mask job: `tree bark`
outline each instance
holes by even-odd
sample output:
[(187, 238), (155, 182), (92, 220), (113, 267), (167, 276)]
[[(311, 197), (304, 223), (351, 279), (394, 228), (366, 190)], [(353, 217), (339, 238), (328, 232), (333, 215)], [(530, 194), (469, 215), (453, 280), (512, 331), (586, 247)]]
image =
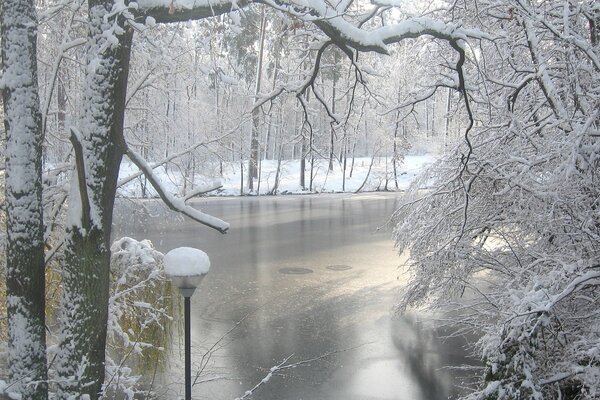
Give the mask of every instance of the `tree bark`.
[(84, 108), (80, 135), (74, 135), (74, 148), (82, 153), (77, 164), (78, 174), (84, 178), (79, 185), (72, 184), (65, 250), (61, 323), (60, 351), (57, 360), (57, 371), (59, 378), (59, 399), (87, 394), (92, 399), (97, 399), (104, 383), (105, 367), (105, 350), (108, 310), (111, 224), (120, 163), (126, 147), (123, 136), (123, 126), (130, 51), (133, 32), (130, 28), (124, 28), (123, 20), (117, 22), (125, 32), (118, 36), (118, 45), (106, 42), (106, 29), (117, 17), (108, 17), (109, 25), (104, 19), (112, 8), (113, 0), (89, 0), (90, 30), (87, 53), (88, 73), (84, 101)]
[[(399, 187), (398, 180), (398, 163), (399, 159), (398, 148), (398, 137), (400, 121), (400, 108), (396, 112), (396, 118), (394, 131), (393, 148), (393, 156), (392, 160), (394, 177), (394, 180), (396, 191)], [(397, 93), (397, 98), (398, 104), (400, 104), (401, 96), (401, 88), (399, 85)]]
[(306, 168), (306, 156), (307, 150), (306, 139), (304, 129), (304, 123), (301, 129), (301, 144), (300, 167), (300, 185), (302, 188), (302, 190), (306, 190), (306, 182), (305, 178)]
[(9, 342), (8, 347), (8, 364), (11, 389), (26, 399), (48, 399), (45, 322), (44, 230), (42, 196), (42, 152), (43, 134), (38, 89), (36, 42), (37, 38), (37, 17), (33, 0), (4, 0), (0, 6), (0, 23), (2, 39), (3, 101), (5, 118), (6, 142), (6, 180), (7, 240), (6, 256), (7, 270), (7, 302)]
[[(253, 189), (253, 180), (258, 177), (259, 147), (260, 107), (254, 107), (252, 114), (253, 123), (252, 126), (252, 134), (251, 141), (250, 158), (248, 172), (248, 188), (251, 192)], [(261, 15), (261, 21), (259, 45), (259, 49), (257, 70), (255, 92), (255, 102), (257, 102), (261, 87), (264, 52), (264, 47), (266, 24), (265, 10), (262, 6)]]
[[(329, 167), (328, 165), (329, 171), (333, 171), (334, 152), (334, 148), (335, 130), (332, 123), (330, 129), (330, 138)], [(337, 75), (337, 71), (334, 67), (333, 74), (332, 101), (332, 112), (335, 116), (336, 108), (336, 95)], [(336, 68), (338, 63), (337, 51), (334, 54), (334, 64)]]

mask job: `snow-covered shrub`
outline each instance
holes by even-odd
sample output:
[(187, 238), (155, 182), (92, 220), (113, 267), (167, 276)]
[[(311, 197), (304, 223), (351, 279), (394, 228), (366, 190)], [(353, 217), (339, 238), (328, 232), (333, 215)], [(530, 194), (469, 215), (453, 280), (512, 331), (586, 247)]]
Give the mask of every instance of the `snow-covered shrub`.
[(125, 237), (114, 242), (111, 248), (111, 292), (109, 306), (108, 333), (108, 344), (106, 368), (107, 373), (105, 391), (108, 397), (132, 399), (140, 391), (146, 398), (149, 392), (139, 386), (140, 382), (140, 369), (152, 370), (160, 364), (164, 344), (169, 332), (170, 314), (172, 305), (171, 288), (163, 269), (163, 254), (155, 250), (151, 242), (147, 240), (137, 241), (131, 238)]

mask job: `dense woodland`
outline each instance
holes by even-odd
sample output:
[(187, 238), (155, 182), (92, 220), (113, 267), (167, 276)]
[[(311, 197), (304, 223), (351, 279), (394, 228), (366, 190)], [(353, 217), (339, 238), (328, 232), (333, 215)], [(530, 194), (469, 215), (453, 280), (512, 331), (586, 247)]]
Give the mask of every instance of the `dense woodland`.
[[(263, 6), (251, 6), (238, 13), (197, 21), (142, 28), (132, 47), (124, 131), (129, 147), (154, 165), (161, 163), (186, 177), (190, 191), (195, 190), (195, 174), (218, 178), (226, 166), (234, 164), (243, 171), (242, 193), (255, 193), (261, 160), (303, 160), (306, 173), (297, 178), (302, 186), (311, 191), (315, 159), (326, 159), (343, 167), (350, 173), (351, 159), (356, 156), (389, 156), (390, 171), (397, 170), (404, 154), (416, 143), (422, 151), (439, 151), (458, 135), (464, 114), (459, 104), (459, 94), (450, 88), (440, 88), (434, 92), (431, 83), (444, 78), (431, 75), (436, 52), (442, 51), (430, 38), (412, 40), (390, 49), (391, 55), (362, 53), (354, 62), (332, 44), (317, 42), (318, 28)], [(41, 94), (45, 100), (46, 164), (56, 174), (62, 173), (56, 166), (67, 168), (72, 152), (68, 128), (79, 116), (85, 68), (80, 62), (85, 50), (76, 40), (84, 26), (73, 26), (69, 32), (48, 23), (46, 40), (51, 43), (68, 43), (69, 50), (41, 45), (43, 62), (40, 66)], [(399, 12), (385, 16), (392, 23), (403, 16)], [(366, 10), (355, 4), (350, 8), (358, 15)], [(410, 103), (416, 96), (420, 99), (414, 106)]]
[[(143, 275), (158, 265), (139, 259), (141, 253), (161, 259), (145, 242), (110, 244), (113, 209), (119, 186), (132, 179), (153, 187), (170, 208), (224, 233), (230, 225), (189, 206), (187, 198), (215, 189), (195, 181), (196, 174), (217, 178), (233, 162), (243, 172), (240, 186), (245, 193), (255, 193), (261, 160), (297, 159), (302, 161), (301, 186), (311, 190), (314, 161), (322, 158), (349, 171), (353, 156), (387, 156), (393, 177), (408, 150), (426, 145), (441, 158), (417, 181), (394, 216), (397, 250), (410, 252), (411, 282), (400, 300), (402, 307), (453, 308), (458, 332), (475, 331), (482, 337), (474, 349), (486, 367), (469, 399), (600, 399), (599, 253), (600, 225), (598, 168), (600, 109), (600, 4), (594, 1), (465, 1), (409, 4), (395, 1), (343, 2), (278, 0), (226, 2), (142, 0), (136, 3), (116, 0), (60, 1), (3, 0), (1, 7), (3, 113), (5, 144), (6, 274), (9, 388), (25, 398), (98, 398), (118, 389), (133, 396), (136, 383), (105, 352), (115, 338), (129, 344), (129, 337), (119, 324), (133, 313), (124, 298), (160, 284), (160, 274)], [(167, 192), (152, 169), (161, 165), (179, 172), (190, 184), (182, 198)], [(44, 286), (51, 287), (53, 271), (62, 277), (60, 301), (45, 305)], [(121, 161), (135, 164), (142, 174), (118, 178)], [(144, 328), (161, 319), (161, 305), (154, 305), (139, 328)], [(58, 313), (58, 324), (46, 334), (46, 309)], [(111, 253), (113, 273), (122, 277), (111, 282)], [(115, 375), (122, 386), (114, 388)]]

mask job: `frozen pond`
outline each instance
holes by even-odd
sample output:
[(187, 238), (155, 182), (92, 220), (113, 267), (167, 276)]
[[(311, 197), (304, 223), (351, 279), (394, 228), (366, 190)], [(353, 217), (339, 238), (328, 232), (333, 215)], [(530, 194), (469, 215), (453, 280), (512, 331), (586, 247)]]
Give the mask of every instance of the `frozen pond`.
[[(197, 373), (202, 357), (223, 335), (227, 334), (213, 350), (210, 360), (193, 389), (195, 399), (234, 399), (241, 396), (264, 378), (271, 368), (290, 356), (288, 364), (301, 363), (295, 367), (281, 370), (255, 392), (252, 399), (271, 400), (301, 399), (390, 400), (443, 400), (460, 392), (462, 377), (444, 367), (468, 362), (464, 355), (463, 342), (455, 339), (443, 341), (415, 315), (396, 316), (392, 311), (405, 277), (398, 265), (403, 262), (394, 251), (390, 230), (380, 230), (394, 209), (396, 194), (351, 195), (293, 196), (261, 198), (216, 198), (196, 201), (195, 205), (231, 223), (231, 231), (225, 236), (192, 222), (182, 220), (153, 202), (146, 202), (147, 209), (134, 216), (117, 218), (115, 234), (150, 239), (158, 250), (165, 252), (179, 246), (197, 247), (207, 252), (211, 259), (212, 269), (192, 299), (192, 376)], [(177, 350), (180, 342), (176, 335), (166, 368), (160, 375), (157, 389), (167, 399), (175, 399), (183, 390), (183, 355)]]

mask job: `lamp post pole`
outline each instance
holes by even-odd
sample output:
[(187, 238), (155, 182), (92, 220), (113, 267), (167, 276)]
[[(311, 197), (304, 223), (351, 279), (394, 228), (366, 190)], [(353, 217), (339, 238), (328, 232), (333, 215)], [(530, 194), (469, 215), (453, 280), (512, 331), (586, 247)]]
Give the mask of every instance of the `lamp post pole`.
[(208, 272), (210, 267), (210, 261), (208, 255), (202, 251), (197, 249), (185, 247), (180, 247), (170, 251), (164, 256), (165, 273), (179, 289), (180, 293), (184, 298), (184, 320), (185, 386), (185, 400), (192, 400), (191, 391), (192, 387), (191, 376), (191, 298), (194, 293), (196, 288)]
[(191, 297), (195, 291), (195, 287), (186, 287), (188, 288), (179, 287), (180, 292), (184, 298), (184, 330), (185, 374), (185, 400), (191, 400), (191, 390), (192, 386), (191, 379)]

